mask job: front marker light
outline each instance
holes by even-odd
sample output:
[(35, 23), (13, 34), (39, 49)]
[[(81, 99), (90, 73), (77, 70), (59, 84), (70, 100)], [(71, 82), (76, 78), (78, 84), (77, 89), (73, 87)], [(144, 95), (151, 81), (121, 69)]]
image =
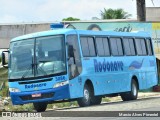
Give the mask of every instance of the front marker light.
[(17, 88), (9, 88), (9, 91), (12, 92), (19, 92), (21, 91)]
[(69, 81), (65, 81), (61, 82), (54, 84), (53, 88), (55, 88), (63, 86), (69, 84)]

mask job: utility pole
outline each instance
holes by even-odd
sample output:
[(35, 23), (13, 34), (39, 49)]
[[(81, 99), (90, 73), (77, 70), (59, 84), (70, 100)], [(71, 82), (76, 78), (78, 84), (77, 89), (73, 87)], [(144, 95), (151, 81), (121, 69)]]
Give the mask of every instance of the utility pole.
[(136, 0), (137, 8), (137, 20), (140, 21), (146, 21), (146, 9), (145, 0)]

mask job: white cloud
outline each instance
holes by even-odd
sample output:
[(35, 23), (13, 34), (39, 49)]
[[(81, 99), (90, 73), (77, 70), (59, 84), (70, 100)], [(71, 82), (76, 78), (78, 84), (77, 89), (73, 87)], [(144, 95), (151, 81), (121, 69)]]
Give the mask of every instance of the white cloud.
[[(132, 14), (133, 18), (136, 18), (136, 0), (9, 0), (11, 1), (4, 0), (0, 0), (0, 23), (13, 22), (30, 22), (35, 21), (33, 22), (48, 21), (61, 21), (63, 18), (70, 17), (70, 16), (79, 18), (83, 20), (89, 20), (93, 17), (99, 17), (100, 19), (100, 11), (104, 8), (111, 8), (115, 9), (118, 8), (122, 8), (129, 13)], [(146, 0), (147, 6), (153, 6), (151, 0)], [(154, 0), (155, 6), (160, 6), (159, 0)]]

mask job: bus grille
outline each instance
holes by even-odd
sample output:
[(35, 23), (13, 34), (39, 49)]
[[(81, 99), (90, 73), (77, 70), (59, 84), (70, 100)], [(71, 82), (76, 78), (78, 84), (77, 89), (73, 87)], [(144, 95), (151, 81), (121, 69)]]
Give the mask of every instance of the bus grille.
[(32, 95), (20, 96), (20, 97), (23, 101), (30, 100), (35, 100), (40, 99), (49, 98), (53, 97), (54, 93), (45, 93), (41, 94), (41, 97), (32, 97)]

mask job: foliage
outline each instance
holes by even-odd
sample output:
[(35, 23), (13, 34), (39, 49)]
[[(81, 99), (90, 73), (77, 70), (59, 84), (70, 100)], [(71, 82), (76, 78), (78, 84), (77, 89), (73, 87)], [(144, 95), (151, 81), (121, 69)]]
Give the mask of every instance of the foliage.
[[(1, 89), (3, 90), (0, 90), (0, 96), (5, 97), (9, 96), (8, 95), (8, 88), (9, 90), (8, 86), (4, 86), (6, 87)], [(3, 82), (0, 82), (0, 86), (2, 83)]]
[(47, 109), (52, 109), (63, 108), (74, 107), (78, 107), (78, 103), (75, 101), (71, 102), (66, 102), (58, 103), (48, 104)]
[(80, 21), (80, 19), (78, 18), (69, 17), (67, 18), (62, 19), (62, 21)]
[(104, 7), (104, 11), (101, 11), (101, 15), (102, 19), (124, 19), (128, 18), (132, 16), (133, 15), (129, 14), (122, 9), (121, 8), (119, 9), (110, 9), (112, 8), (106, 9)]
[(1, 56), (0, 55), (0, 64), (2, 60)]
[(10, 104), (7, 106), (5, 106), (5, 110), (8, 111), (27, 111), (32, 112), (34, 109), (33, 104), (29, 103), (31, 104), (19, 105), (12, 105), (11, 101)]
[(4, 80), (7, 81), (8, 73), (8, 69), (4, 68), (0, 68), (0, 81)]
[(102, 97), (102, 102), (111, 102), (111, 100), (107, 97), (103, 98)]

